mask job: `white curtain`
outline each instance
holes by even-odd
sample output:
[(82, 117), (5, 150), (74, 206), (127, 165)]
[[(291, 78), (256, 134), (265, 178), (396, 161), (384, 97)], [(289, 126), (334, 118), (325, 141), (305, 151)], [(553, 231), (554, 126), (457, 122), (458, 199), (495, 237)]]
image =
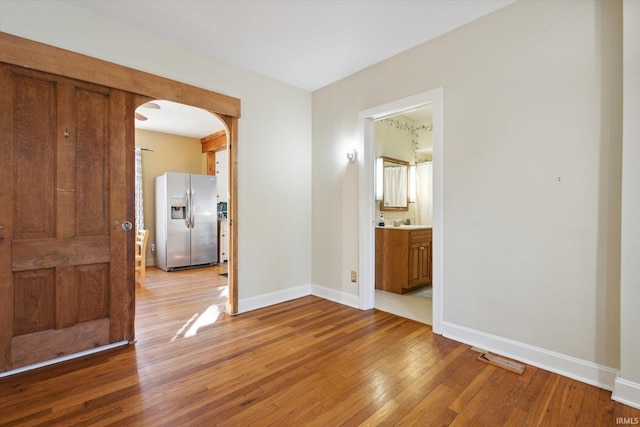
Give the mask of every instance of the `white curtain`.
[(420, 225), (433, 225), (433, 177), (432, 162), (427, 162), (416, 165), (416, 216)]
[(384, 168), (384, 206), (406, 206), (407, 202), (407, 195), (408, 189), (406, 184), (408, 179), (407, 174), (407, 166), (391, 167), (388, 166)]
[(141, 151), (142, 151), (140, 147), (135, 147), (135, 226), (137, 230), (144, 230), (144, 219), (143, 196), (142, 171), (142, 160)]

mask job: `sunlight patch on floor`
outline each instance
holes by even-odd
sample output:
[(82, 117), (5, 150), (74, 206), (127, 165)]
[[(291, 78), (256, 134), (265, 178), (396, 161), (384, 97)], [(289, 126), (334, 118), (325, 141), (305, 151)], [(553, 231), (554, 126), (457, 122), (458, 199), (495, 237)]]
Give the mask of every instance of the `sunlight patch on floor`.
[(210, 325), (214, 323), (222, 317), (223, 312), (218, 305), (210, 305), (196, 320), (189, 328), (185, 334), (185, 338), (195, 336), (200, 328)]
[(178, 338), (183, 334), (184, 330), (188, 328), (195, 320), (198, 317), (199, 313), (194, 313), (192, 317), (180, 328), (172, 338), (170, 341), (171, 342), (175, 341)]
[(218, 303), (210, 306), (202, 313), (194, 313), (189, 320), (187, 320), (179, 330), (175, 334), (170, 341), (172, 342), (179, 338), (187, 338), (196, 336), (199, 330), (214, 323), (223, 318), (224, 314), (224, 311)]

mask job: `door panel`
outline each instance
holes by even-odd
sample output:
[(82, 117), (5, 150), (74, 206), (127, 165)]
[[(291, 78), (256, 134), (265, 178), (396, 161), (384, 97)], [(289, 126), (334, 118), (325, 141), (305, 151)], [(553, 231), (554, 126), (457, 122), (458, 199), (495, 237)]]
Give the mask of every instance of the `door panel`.
[(80, 323), (64, 329), (49, 329), (35, 333), (17, 336), (12, 339), (10, 365), (15, 368), (53, 359), (63, 356), (106, 345), (109, 343), (109, 319), (106, 318), (92, 321)]
[[(49, 106), (56, 102), (55, 83), (18, 75), (14, 77), (13, 91), (14, 95), (13, 148), (14, 152), (13, 163), (14, 197), (13, 202), (15, 213), (21, 213), (14, 216), (14, 239), (21, 239), (54, 237), (55, 233), (54, 223), (55, 213), (54, 197), (55, 147), (55, 113)], [(2, 143), (11, 143), (9, 140)]]
[(103, 190), (108, 187), (108, 154), (106, 136), (106, 122), (108, 109), (107, 98), (101, 94), (82, 90), (76, 90), (76, 102), (77, 110), (82, 112), (76, 123), (77, 144), (76, 149), (77, 177), (76, 184), (76, 199), (77, 213), (76, 236), (97, 235), (108, 235), (108, 193)]
[(0, 372), (124, 340), (133, 338), (133, 233), (129, 238), (120, 226), (133, 212), (127, 196), (131, 177), (126, 173), (128, 144), (133, 150), (132, 123), (127, 122), (127, 96), (122, 92), (57, 76), (0, 64), (0, 84), (3, 94), (0, 98), (0, 157), (0, 169), (8, 167), (12, 174), (0, 173), (9, 190), (0, 192), (0, 271), (9, 267), (10, 273), (0, 275)]
[(47, 269), (43, 270), (35, 270), (15, 273), (15, 318), (14, 335), (18, 336), (53, 328), (55, 324), (54, 306), (55, 288), (55, 273), (53, 269)]
[(109, 273), (108, 264), (94, 264), (92, 265), (84, 265), (76, 267), (77, 295), (77, 319), (78, 323), (104, 318), (108, 316), (108, 279)]

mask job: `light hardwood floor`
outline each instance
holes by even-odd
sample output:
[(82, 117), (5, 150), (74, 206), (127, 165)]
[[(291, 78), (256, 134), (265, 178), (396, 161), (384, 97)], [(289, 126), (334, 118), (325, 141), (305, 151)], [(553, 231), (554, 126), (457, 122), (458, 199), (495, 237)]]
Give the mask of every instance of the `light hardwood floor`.
[(311, 296), (233, 317), (220, 313), (226, 291), (225, 278), (219, 276), (220, 267), (169, 273), (148, 269), (146, 288), (137, 291), (137, 344), (0, 380), (0, 425), (103, 426), (358, 426), (410, 425), (499, 426), (616, 426), (616, 417), (639, 417), (639, 411), (610, 400), (611, 393), (531, 366), (521, 376), (474, 360), (477, 355), (465, 345), (432, 334), (430, 326), (377, 310), (362, 311)]

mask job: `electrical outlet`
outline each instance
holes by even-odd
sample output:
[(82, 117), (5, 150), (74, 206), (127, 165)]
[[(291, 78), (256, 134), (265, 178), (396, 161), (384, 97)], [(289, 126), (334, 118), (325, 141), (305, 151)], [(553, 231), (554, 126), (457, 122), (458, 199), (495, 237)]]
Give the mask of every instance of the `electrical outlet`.
[(355, 282), (354, 283), (357, 281), (357, 275), (355, 271), (351, 271), (351, 282)]

